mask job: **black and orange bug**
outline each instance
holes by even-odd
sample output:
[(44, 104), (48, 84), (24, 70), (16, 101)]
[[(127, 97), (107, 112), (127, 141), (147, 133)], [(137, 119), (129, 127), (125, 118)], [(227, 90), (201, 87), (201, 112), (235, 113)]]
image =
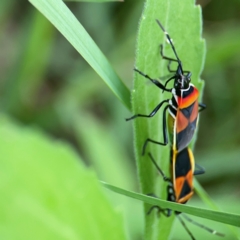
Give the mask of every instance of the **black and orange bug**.
[[(171, 162), (170, 166), (171, 178), (166, 177), (166, 176), (161, 169), (157, 164), (150, 152), (149, 157), (163, 178), (168, 184), (167, 189), (167, 200), (170, 201), (182, 204), (184, 204), (194, 195), (193, 176), (196, 175), (202, 174), (205, 172), (203, 168), (197, 165), (198, 169), (195, 169), (195, 162), (193, 154), (190, 148), (185, 148), (180, 152), (174, 151), (176, 150), (171, 149), (171, 153), (170, 158)], [(181, 212), (175, 211), (174, 213), (178, 218), (183, 226), (190, 236), (192, 240), (196, 239), (187, 227), (181, 216), (185, 218), (188, 221), (204, 229), (213, 234), (223, 237), (225, 234), (220, 233), (205, 226), (194, 221), (190, 218)], [(162, 213), (167, 217), (171, 216), (173, 210), (169, 209), (163, 209), (158, 206), (153, 206), (149, 209), (148, 214), (150, 214), (153, 209), (157, 209), (158, 213)], [(147, 194), (154, 196), (153, 194)]]
[[(198, 103), (199, 92), (195, 86), (191, 82), (191, 71), (183, 71), (182, 63), (179, 58), (176, 51), (171, 39), (169, 35), (165, 30), (159, 20), (156, 20), (158, 24), (166, 36), (168, 41), (170, 44), (176, 58), (177, 59), (166, 57), (163, 53), (163, 46), (161, 43), (161, 51), (160, 51), (162, 58), (169, 61), (168, 68), (169, 72), (175, 72), (175, 74), (166, 81), (165, 85), (161, 84), (157, 79), (153, 79), (139, 70), (134, 68), (134, 70), (143, 76), (148, 79), (159, 88), (164, 91), (171, 92), (173, 98), (164, 100), (157, 105), (150, 114), (146, 115), (142, 114), (137, 114), (131, 117), (126, 119), (128, 121), (138, 117), (144, 117), (149, 118), (154, 116), (163, 105), (163, 104), (167, 104), (163, 111), (163, 137), (164, 141), (162, 142), (157, 141), (147, 138), (144, 144), (142, 153), (144, 154), (147, 143), (150, 142), (161, 145), (167, 145), (168, 141), (167, 128), (170, 136), (170, 140), (176, 151), (180, 152), (182, 150), (187, 147), (191, 140), (195, 132), (198, 120), (198, 112), (206, 107), (204, 104)], [(170, 65), (172, 61), (177, 62), (178, 66), (176, 71), (170, 70)], [(172, 80), (174, 80), (173, 88), (166, 88), (167, 84)], [(167, 114), (167, 109), (169, 113), (168, 116), (168, 125), (166, 120)]]

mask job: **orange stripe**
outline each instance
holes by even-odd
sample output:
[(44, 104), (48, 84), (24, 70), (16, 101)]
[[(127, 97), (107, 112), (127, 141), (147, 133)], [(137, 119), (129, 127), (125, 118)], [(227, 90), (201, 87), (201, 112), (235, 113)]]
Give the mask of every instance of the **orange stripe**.
[[(190, 170), (186, 176), (178, 177), (175, 181), (175, 189), (176, 202), (180, 203), (184, 203), (190, 199), (193, 194), (193, 172)], [(181, 198), (180, 197), (185, 180), (186, 181), (187, 181), (191, 189), (191, 191), (187, 194)]]
[(192, 190), (188, 195), (185, 196), (180, 199), (179, 198), (177, 202), (180, 203), (184, 203), (182, 204), (186, 203), (190, 198), (191, 200), (191, 198), (194, 193)]
[(186, 179), (188, 183), (192, 190), (193, 188), (193, 172), (194, 171), (190, 170), (187, 175), (186, 178)]
[(180, 97), (178, 97), (178, 105), (180, 109), (185, 108), (186, 108), (192, 104), (196, 101), (197, 101), (199, 94), (198, 90), (196, 89), (198, 88), (192, 87), (194, 88), (193, 92), (184, 98)]
[(177, 130), (177, 133), (181, 132), (183, 130), (187, 127), (189, 123), (189, 119), (186, 118), (182, 112), (178, 110), (177, 112), (177, 116), (176, 118), (177, 122), (176, 126)]
[(175, 187), (174, 191), (175, 190), (176, 201), (177, 203), (180, 196), (182, 189), (185, 179), (185, 177), (178, 177), (175, 181)]

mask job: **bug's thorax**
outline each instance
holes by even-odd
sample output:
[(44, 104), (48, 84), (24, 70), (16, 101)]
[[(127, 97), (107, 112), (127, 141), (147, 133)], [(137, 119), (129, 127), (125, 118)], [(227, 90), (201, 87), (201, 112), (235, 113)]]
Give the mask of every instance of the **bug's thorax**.
[(198, 99), (199, 95), (198, 89), (191, 83), (189, 83), (188, 86), (182, 89), (173, 88), (172, 91), (172, 97), (171, 102), (175, 102), (175, 108), (177, 105), (177, 108), (187, 107), (189, 103), (189, 105), (190, 105)]

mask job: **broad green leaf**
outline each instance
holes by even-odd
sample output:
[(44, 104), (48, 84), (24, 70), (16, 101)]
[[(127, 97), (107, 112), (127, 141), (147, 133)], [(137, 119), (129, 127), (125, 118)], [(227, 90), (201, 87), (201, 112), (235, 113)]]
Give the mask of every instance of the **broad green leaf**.
[(97, 180), (95, 174), (84, 167), (76, 153), (67, 144), (49, 138), (39, 131), (32, 129), (18, 126), (2, 116), (0, 118), (0, 150), (1, 154), (0, 165), (0, 193), (1, 197), (0, 212), (0, 239), (16, 239), (20, 240), (41, 239), (61, 240), (96, 239), (126, 239), (123, 227), (122, 219), (113, 209), (103, 194), (103, 190)]
[(152, 205), (156, 205), (161, 207), (162, 208), (169, 208), (175, 211), (183, 212), (192, 215), (208, 219), (222, 223), (228, 224), (234, 226), (240, 227), (240, 215), (211, 210), (189, 206), (168, 201), (159, 199), (141, 194), (125, 190), (109, 184), (102, 182), (103, 185), (107, 188), (117, 193), (136, 199)]
[[(72, 124), (76, 138), (84, 149), (84, 155), (90, 161), (90, 165), (94, 168), (98, 176), (98, 178), (106, 182), (110, 182), (115, 185), (120, 186), (126, 189), (136, 190), (135, 184), (136, 178), (133, 167), (131, 163), (132, 162), (124, 151), (124, 145), (119, 144), (119, 139), (116, 139), (116, 135), (115, 132), (110, 130), (111, 126), (106, 126), (89, 115), (86, 112), (83, 117), (81, 114), (76, 114)], [(130, 239), (134, 239), (139, 231), (139, 226), (143, 226), (143, 209), (140, 203), (134, 205), (132, 199), (117, 195), (108, 191), (113, 203), (122, 208), (124, 212), (124, 218)], [(92, 127), (86, 128), (87, 125)], [(144, 234), (142, 230), (140, 234)]]
[[(164, 44), (164, 55), (170, 57), (174, 58), (172, 50), (169, 44), (168, 44), (162, 31), (155, 21), (159, 19), (172, 39), (179, 57), (182, 61), (184, 70), (188, 70), (192, 72), (192, 83), (201, 91), (203, 87), (203, 82), (199, 79), (203, 66), (203, 60), (205, 56), (205, 44), (201, 36), (201, 10), (199, 6), (195, 6), (194, 0), (185, 1), (171, 0), (147, 0), (145, 6), (139, 25), (138, 40), (136, 54), (136, 68), (147, 74), (154, 79), (168, 75), (167, 66), (168, 62), (161, 59), (159, 44)], [(135, 150), (141, 187), (143, 194), (153, 193), (162, 199), (166, 199), (166, 185), (149, 159), (147, 154), (143, 157), (141, 154), (144, 141), (149, 138), (159, 141), (163, 141), (162, 130), (162, 109), (151, 119), (143, 118), (134, 119), (135, 146)], [(148, 114), (162, 101), (171, 97), (170, 94), (164, 93), (147, 79), (136, 73), (135, 72), (134, 86), (132, 94), (132, 104), (134, 114), (139, 113)], [(164, 218), (159, 219), (156, 215), (146, 216), (146, 239), (167, 239), (170, 233), (172, 220)], [(169, 147), (162, 147), (158, 145), (150, 143), (146, 149), (146, 153), (150, 151), (167, 176), (169, 173)], [(145, 205), (145, 213), (149, 210), (150, 205)], [(170, 68), (175, 69), (176, 65), (172, 64)]]
[[(130, 93), (127, 88), (119, 78), (106, 58), (86, 31), (80, 23), (62, 0), (28, 0), (51, 22), (55, 26), (72, 45), (85, 59), (99, 75), (105, 82), (113, 92), (126, 107), (130, 109)], [(84, 88), (84, 82), (83, 85)]]

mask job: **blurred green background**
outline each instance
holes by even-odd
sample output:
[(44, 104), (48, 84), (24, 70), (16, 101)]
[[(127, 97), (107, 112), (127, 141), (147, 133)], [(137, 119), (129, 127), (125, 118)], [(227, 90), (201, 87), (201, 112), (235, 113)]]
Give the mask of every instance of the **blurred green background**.
[[(66, 40), (30, 3), (10, 0), (2, 0), (0, 4), (0, 74), (1, 78), (0, 85), (1, 96), (0, 103), (2, 113), (25, 125), (37, 127), (53, 137), (70, 143), (84, 160), (85, 164), (96, 171), (100, 179), (123, 188), (138, 191), (136, 168), (134, 160), (132, 123), (126, 123), (124, 119), (132, 115), (118, 100), (93, 70)], [(207, 46), (206, 61), (202, 77), (205, 81), (205, 86), (203, 102), (207, 104), (207, 109), (201, 115), (200, 125), (197, 143), (195, 147), (195, 160), (206, 169), (206, 174), (197, 178), (221, 209), (235, 213), (240, 213), (239, 201), (240, 195), (240, 148), (240, 133), (239, 129), (240, 109), (240, 67), (240, 14), (240, 0), (225, 1), (221, 0), (203, 0), (197, 2), (202, 5), (203, 19), (203, 36), (206, 40)], [(66, 3), (111, 63), (120, 77), (131, 90), (132, 84), (135, 48), (138, 25), (144, 2), (143, 0), (133, 1), (100, 3)], [(143, 231), (143, 216), (141, 203), (107, 192), (109, 198), (117, 208), (123, 209), (131, 239), (142, 239)], [(224, 225), (210, 222), (209, 225), (225, 231)], [(193, 205), (204, 206), (196, 197), (189, 203)], [(199, 236), (206, 233), (194, 227), (194, 235)], [(181, 227), (177, 226), (177, 230), (182, 232)]]

